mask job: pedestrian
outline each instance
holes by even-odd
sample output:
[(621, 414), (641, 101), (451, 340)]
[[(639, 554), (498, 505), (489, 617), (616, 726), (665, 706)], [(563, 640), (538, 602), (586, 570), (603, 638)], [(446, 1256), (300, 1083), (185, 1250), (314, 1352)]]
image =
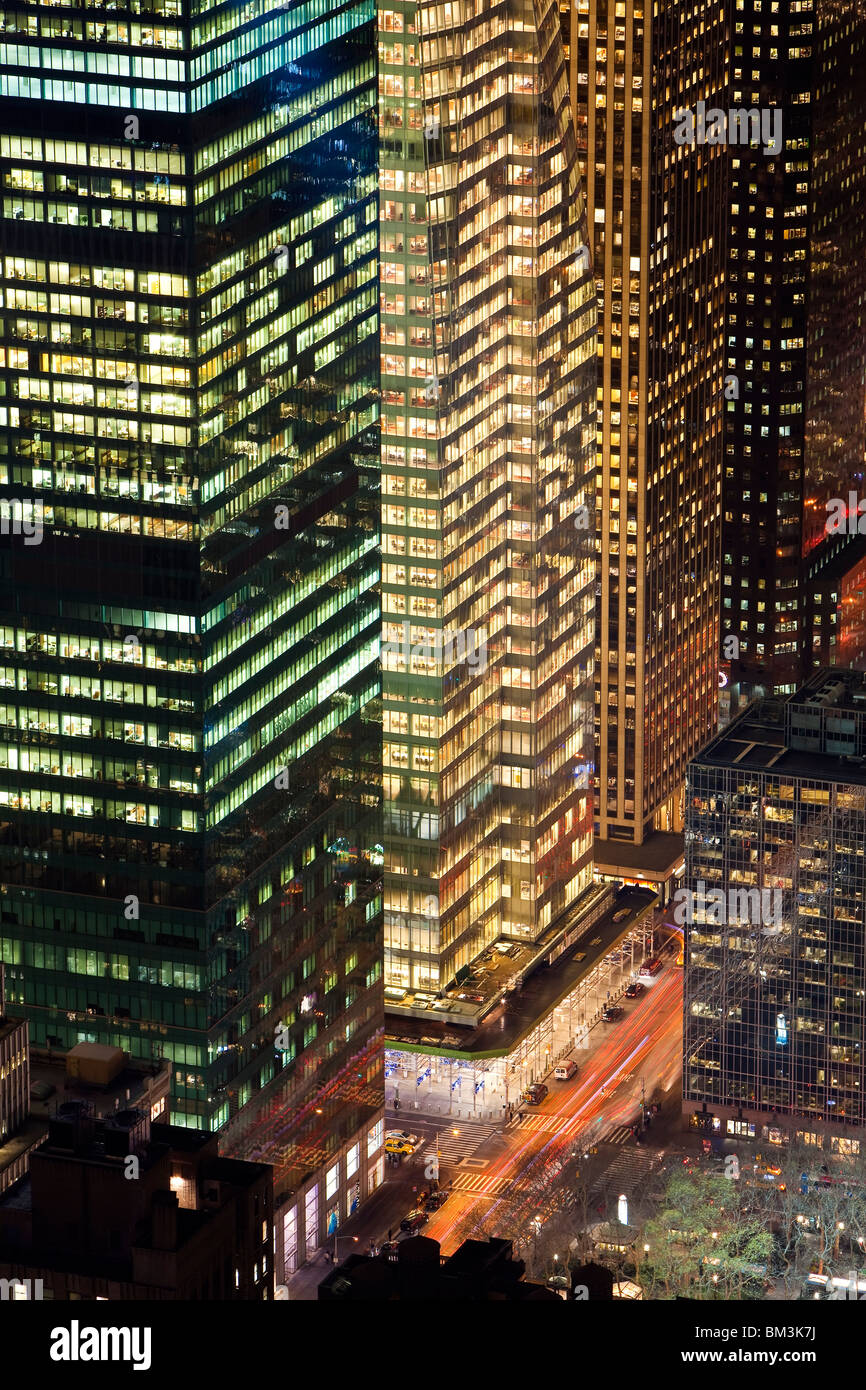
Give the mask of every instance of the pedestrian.
[(400, 1104), (399, 1097), (395, 1096), (394, 1100), (393, 1105), (395, 1112), (399, 1110)]
[(389, 1228), (388, 1233), (388, 1240), (390, 1243), (392, 1239), (393, 1229), (393, 1228)]

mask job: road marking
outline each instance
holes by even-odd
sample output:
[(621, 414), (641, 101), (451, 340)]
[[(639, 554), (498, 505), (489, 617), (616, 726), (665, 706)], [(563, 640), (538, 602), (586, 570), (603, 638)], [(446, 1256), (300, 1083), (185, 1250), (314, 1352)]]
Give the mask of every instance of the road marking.
[[(441, 1161), (444, 1166), (453, 1166), (458, 1162), (471, 1157), (491, 1136), (499, 1133), (498, 1127), (475, 1125), (461, 1130), (456, 1136), (448, 1129), (439, 1133), (439, 1149)], [(426, 1156), (435, 1156), (436, 1144), (436, 1134), (429, 1135), (421, 1152)]]
[(453, 1191), (457, 1192), (470, 1193), (477, 1197), (485, 1197), (494, 1198), (499, 1196), (508, 1189), (514, 1187), (512, 1180), (506, 1177), (492, 1179), (482, 1174), (473, 1174), (461, 1173), (455, 1179), (453, 1185)]

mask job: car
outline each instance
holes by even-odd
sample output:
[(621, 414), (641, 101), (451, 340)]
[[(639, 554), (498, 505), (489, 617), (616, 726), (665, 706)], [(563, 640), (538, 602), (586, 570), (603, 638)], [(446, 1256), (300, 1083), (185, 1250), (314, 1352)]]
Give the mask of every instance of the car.
[(758, 1170), (763, 1180), (771, 1182), (775, 1182), (782, 1174), (781, 1166), (771, 1161), (767, 1161), (760, 1164)]
[(577, 1073), (578, 1069), (577, 1064), (572, 1058), (567, 1061), (559, 1064), (555, 1067), (554, 1074), (555, 1079), (560, 1080), (569, 1080)]
[(607, 1006), (603, 1011), (602, 1016), (602, 1021), (607, 1022), (613, 1022), (622, 1017), (624, 1011), (620, 1006)]
[(437, 1189), (427, 1195), (424, 1207), (425, 1211), (430, 1212), (434, 1212), (440, 1209), (448, 1199), (449, 1193), (448, 1189)]
[(602, 940), (602, 936), (597, 936), (591, 940), (589, 944), (592, 946), (597, 946), (601, 944)]
[(484, 995), (473, 992), (461, 992), (456, 995), (457, 999), (465, 1002), (469, 1002), (479, 1004), (484, 1002)]
[(641, 983), (636, 981), (631, 983), (630, 983), (625, 992), (625, 998), (638, 998), (644, 991), (644, 985)]
[(401, 1155), (410, 1155), (414, 1153), (419, 1141), (417, 1136), (411, 1135), (405, 1136), (395, 1136), (387, 1137), (385, 1141), (385, 1153)]
[(642, 964), (639, 972), (641, 977), (652, 979), (662, 970), (663, 964), (661, 960), (656, 957)]
[(627, 919), (631, 914), (631, 909), (621, 909), (614, 913), (612, 920), (613, 922), (617, 922)]
[(406, 1140), (416, 1145), (419, 1141), (419, 1137), (407, 1131), (403, 1131), (392, 1129), (386, 1132), (385, 1138)]
[(548, 1087), (543, 1083), (538, 1082), (532, 1084), (523, 1092), (522, 1099), (526, 1104), (533, 1105), (537, 1105), (542, 1103), (549, 1093)]
[(426, 1225), (428, 1221), (427, 1213), (421, 1209), (416, 1209), (411, 1211), (401, 1220), (400, 1227), (401, 1231), (412, 1234), (416, 1233)]
[(394, 1240), (383, 1242), (379, 1249), (379, 1254), (389, 1260), (393, 1260), (398, 1258), (398, 1242)]

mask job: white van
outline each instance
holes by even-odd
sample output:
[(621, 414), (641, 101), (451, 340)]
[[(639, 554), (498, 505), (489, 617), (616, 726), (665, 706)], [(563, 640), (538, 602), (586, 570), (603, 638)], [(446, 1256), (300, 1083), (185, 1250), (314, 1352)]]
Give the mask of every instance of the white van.
[(569, 1060), (556, 1066), (554, 1073), (555, 1080), (567, 1080), (573, 1077), (577, 1072), (578, 1068), (575, 1060)]

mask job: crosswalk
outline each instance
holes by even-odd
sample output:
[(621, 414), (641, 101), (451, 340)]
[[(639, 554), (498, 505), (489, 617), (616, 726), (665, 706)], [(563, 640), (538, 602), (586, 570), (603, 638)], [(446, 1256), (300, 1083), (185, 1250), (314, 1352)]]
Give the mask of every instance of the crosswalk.
[(590, 1202), (611, 1192), (631, 1198), (635, 1191), (646, 1184), (655, 1161), (654, 1155), (644, 1149), (634, 1148), (621, 1148), (611, 1164), (592, 1186), (590, 1193)]
[(624, 1144), (632, 1139), (632, 1128), (627, 1125), (621, 1125), (614, 1128), (606, 1133), (601, 1134), (597, 1142), (619, 1145)]
[(544, 1133), (555, 1133), (565, 1128), (569, 1123), (569, 1117), (560, 1115), (536, 1114), (528, 1114), (524, 1113), (524, 1120), (509, 1127), (509, 1133), (539, 1132)]
[[(443, 1166), (453, 1165), (473, 1155), (476, 1151), (490, 1136), (499, 1132), (498, 1127), (494, 1126), (473, 1125), (461, 1127), (456, 1135), (449, 1128), (440, 1132), (439, 1143), (440, 1160)], [(424, 1155), (434, 1156), (436, 1148), (436, 1137), (434, 1133), (429, 1139), (423, 1150)]]
[(515, 1185), (512, 1179), (508, 1177), (491, 1178), (482, 1173), (468, 1173), (464, 1172), (457, 1175), (453, 1182), (453, 1191), (494, 1198), (499, 1196), (509, 1189), (513, 1190)]

